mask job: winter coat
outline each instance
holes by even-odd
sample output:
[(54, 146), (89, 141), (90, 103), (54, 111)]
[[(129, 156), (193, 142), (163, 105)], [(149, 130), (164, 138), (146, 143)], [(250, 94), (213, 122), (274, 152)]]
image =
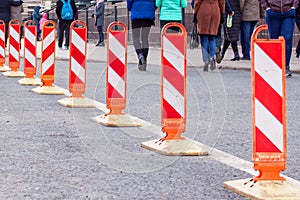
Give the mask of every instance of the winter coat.
[(41, 31), (44, 23), (45, 22), (48, 20), (48, 14), (47, 13), (43, 13), (42, 17), (39, 22)]
[(155, 19), (155, 12), (156, 8), (155, 4), (155, 0), (127, 0), (127, 8), (129, 12), (130, 10), (130, 18), (131, 20), (142, 19), (148, 19), (154, 21)]
[(263, 9), (271, 8), (274, 11), (280, 12), (284, 12), (288, 11), (291, 7), (297, 8), (298, 6), (298, 0), (259, 0), (260, 3)]
[(225, 10), (225, 1), (223, 0), (195, 0), (194, 5), (194, 12), (197, 20), (198, 30), (198, 34), (200, 34), (217, 35), (218, 29), (220, 22), (221, 13), (223, 14)]
[(10, 10), (11, 14), (10, 17), (11, 19), (15, 19), (20, 21), (21, 24), (22, 22), (22, 18), (23, 18), (22, 14), (24, 11), (23, 5), (22, 4), (18, 6), (10, 6)]
[(187, 6), (187, 0), (156, 0), (156, 6), (160, 8), (160, 20), (173, 21), (181, 21), (182, 19), (182, 15), (181, 8), (186, 8)]
[(104, 14), (105, 6), (104, 2), (99, 2), (101, 3), (97, 3), (95, 9), (94, 13), (95, 19), (95, 26), (103, 26), (104, 22)]
[(32, 14), (33, 20), (36, 24), (38, 33), (40, 32), (39, 22), (42, 16), (41, 15), (39, 12), (41, 8), (40, 6), (36, 6), (35, 5), (34, 10)]
[(22, 1), (17, 1), (5, 0), (1, 0), (0, 7), (0, 20), (2, 20), (6, 23), (9, 23), (10, 19), (10, 14), (11, 14), (10, 10), (10, 6), (18, 6), (22, 4), (24, 2)]
[[(59, 21), (63, 21), (63, 20), (61, 17), (61, 13), (63, 5), (63, 2), (61, 1), (63, 1), (67, 2), (68, 0), (58, 0), (56, 4), (56, 14), (59, 20)], [(75, 18), (75, 20), (78, 19), (78, 14), (76, 5), (74, 1), (75, 0), (70, 0), (70, 2), (73, 12), (73, 19), (71, 20), (64, 20), (65, 21), (73, 21)]]
[(261, 15), (260, 12), (260, 6), (258, 0), (240, 0), (240, 10), (242, 14), (241, 16), (241, 20), (244, 21), (257, 21), (259, 20)]
[(233, 0), (229, 0), (229, 3), (231, 7), (234, 12), (234, 14), (232, 17), (232, 26), (233, 27), (229, 28), (226, 26), (227, 22), (228, 13), (226, 11), (224, 19), (224, 24), (225, 38), (229, 40), (230, 41), (238, 41), (239, 39), (240, 30), (241, 20), (240, 2), (241, 1)]

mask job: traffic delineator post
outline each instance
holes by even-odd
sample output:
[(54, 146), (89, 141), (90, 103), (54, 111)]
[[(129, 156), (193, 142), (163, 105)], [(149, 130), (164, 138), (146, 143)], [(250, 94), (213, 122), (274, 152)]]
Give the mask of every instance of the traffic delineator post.
[(127, 59), (127, 43), (128, 39), (127, 28), (125, 24), (121, 22), (113, 22), (108, 26), (107, 33), (107, 52), (106, 79), (106, 104), (110, 112), (106, 114), (92, 118), (92, 120), (105, 126), (141, 126), (141, 124), (134, 118), (127, 114), (122, 111), (126, 106), (126, 93)]
[(53, 84), (55, 79), (55, 52), (56, 46), (55, 42), (56, 36), (56, 24), (54, 21), (48, 20), (43, 24), (42, 31), (42, 45), (41, 62), (40, 69), (41, 79), (42, 85), (31, 90), (35, 93), (42, 94), (64, 94), (64, 93), (63, 89)]
[(281, 171), (286, 169), (286, 107), (285, 109), (286, 97), (285, 68), (285, 41), (283, 37), (276, 39), (259, 39), (258, 36), (261, 31), (269, 29), (267, 25), (260, 25), (254, 32), (252, 36), (251, 43), (252, 66), (251, 71), (252, 93), (252, 116), (253, 152), (252, 157), (254, 164), (254, 169), (258, 170), (259, 174), (251, 179), (228, 181), (224, 183), (224, 187), (249, 198), (258, 199), (283, 199), (300, 199), (300, 187), (295, 185), (280, 175)]
[(68, 107), (92, 108), (96, 107), (94, 101), (83, 96), (86, 88), (86, 67), (87, 45), (87, 26), (83, 21), (77, 20), (73, 21), (70, 27), (70, 45), (69, 68), (69, 90), (72, 95), (66, 98), (58, 100), (58, 104)]
[(0, 72), (10, 71), (9, 70), (11, 69), (6, 65), (5, 64), (5, 58), (6, 54), (5, 41), (6, 34), (5, 23), (3, 20), (0, 20)]
[(25, 75), (24, 73), (19, 70), (20, 64), (20, 29), (21, 25), (19, 20), (18, 20), (12, 19), (14, 20), (10, 20), (9, 25), (9, 49), (8, 64), (10, 68), (10, 71), (7, 71), (3, 73), (4, 76), (11, 77), (24, 77)]
[[(163, 27), (161, 37), (161, 63), (162, 67), (161, 84), (161, 120), (162, 130), (166, 135), (164, 138), (158, 139), (142, 143), (142, 147), (166, 155), (208, 155), (208, 152), (204, 148), (194, 141), (186, 138), (181, 135), (186, 129), (186, 40), (187, 34), (183, 25), (179, 23), (168, 23)], [(177, 33), (168, 33), (167, 30), (171, 27), (177, 27), (181, 31)]]
[(42, 84), (41, 80), (35, 77), (36, 72), (37, 60), (36, 56), (37, 42), (37, 34), (36, 25), (34, 21), (33, 20), (29, 20), (24, 23), (24, 72), (26, 76), (18, 81), (19, 84), (24, 85), (40, 85)]

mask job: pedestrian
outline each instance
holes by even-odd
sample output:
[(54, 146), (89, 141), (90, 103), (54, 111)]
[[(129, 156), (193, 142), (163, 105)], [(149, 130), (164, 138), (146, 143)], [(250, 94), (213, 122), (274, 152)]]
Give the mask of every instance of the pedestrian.
[(104, 0), (97, 0), (97, 1), (93, 15), (95, 19), (95, 26), (97, 26), (98, 33), (99, 35), (99, 39), (95, 46), (105, 46), (104, 41), (103, 27), (104, 23), (104, 15), (105, 7)]
[(76, 6), (74, 0), (58, 0), (56, 4), (56, 13), (58, 18), (59, 24), (58, 43), (58, 48), (62, 50), (62, 46), (64, 38), (64, 32), (65, 34), (65, 38), (64, 49), (67, 50), (69, 49), (69, 43), (70, 27), (71, 23), (75, 20), (78, 19), (77, 7)]
[[(241, 18), (240, 5), (240, 1), (233, 0), (229, 0), (229, 3), (231, 7), (234, 12), (234, 16), (230, 13), (225, 12), (224, 23), (223, 25), (224, 29), (224, 40), (223, 47), (221, 53), (221, 60), (223, 59), (227, 49), (229, 49), (228, 48), (230, 44), (234, 53), (234, 58), (231, 59), (231, 61), (239, 61), (240, 59), (237, 43), (239, 41), (240, 33)], [(228, 18), (230, 21), (230, 17), (232, 19), (232, 23), (231, 27), (227, 27), (227, 22)]]
[[(160, 28), (163, 28), (163, 26), (170, 22), (176, 22), (181, 23), (182, 21), (182, 8), (186, 8), (187, 6), (187, 0), (156, 0), (156, 5), (159, 9), (160, 7)], [(172, 30), (176, 32), (177, 32), (180, 30), (176, 27), (172, 28), (169, 28)]]
[[(22, 18), (23, 18), (22, 14), (24, 11), (23, 5), (23, 1), (18, 0), (14, 0), (14, 2), (18, 3), (19, 1), (20, 5), (18, 6), (10, 6), (10, 11), (11, 13), (10, 18), (16, 20), (18, 20), (20, 23), (20, 40), (21, 40), (23, 33), (23, 23)], [(21, 47), (21, 41), (20, 43), (20, 49)]]
[[(300, 2), (299, 0), (298, 8), (296, 10), (296, 24), (299, 31), (300, 31)], [(296, 57), (299, 58), (300, 54), (300, 39), (299, 37), (298, 43), (296, 49)]]
[(138, 69), (142, 71), (146, 71), (147, 65), (147, 60), (149, 49), (149, 43), (148, 39), (151, 27), (152, 26), (156, 24), (154, 24), (155, 18), (155, 12), (156, 8), (155, 4), (155, 0), (127, 0), (127, 8), (130, 13), (130, 17), (132, 29), (132, 34), (134, 47), (138, 58), (139, 63), (138, 64)]
[(292, 52), (292, 44), (294, 28), (296, 11), (295, 9), (298, 7), (298, 0), (288, 0), (274, 1), (264, 0), (259, 0), (260, 4), (261, 4), (262, 8), (266, 10), (265, 16), (268, 27), (268, 31), (269, 33), (270, 39), (278, 39), (279, 36), (283, 36), (285, 40), (285, 46), (286, 58), (285, 62), (286, 70), (286, 77), (292, 76), (290, 69), (290, 60)]
[(210, 70), (214, 70), (216, 67), (215, 53), (216, 49), (216, 37), (221, 18), (220, 17), (225, 11), (225, 0), (195, 0), (194, 9), (194, 14), (197, 22), (198, 30), (198, 34), (200, 35), (200, 39), (202, 52), (202, 57), (204, 64), (204, 71), (208, 71), (208, 67), (210, 66)]
[(263, 16), (262, 10), (260, 9), (260, 5), (258, 1), (256, 0), (240, 0), (241, 21), (240, 37), (243, 57), (242, 56), (241, 60), (250, 60), (250, 46), (251, 36), (260, 18), (264, 17)]
[(37, 33), (37, 40), (40, 40), (41, 36), (41, 31), (39, 22), (42, 16), (40, 13), (41, 6), (38, 5), (34, 7), (34, 10), (32, 14), (32, 18), (35, 23), (36, 23)]
[(39, 22), (40, 26), (40, 30), (42, 31), (44, 23), (45, 22), (48, 20), (48, 13), (44, 13), (43, 12), (42, 17)]
[(5, 24), (5, 47), (7, 43), (8, 33), (8, 27), (10, 19), (11, 12), (10, 10), (10, 6), (19, 6), (24, 2), (22, 1), (17, 1), (5, 0), (1, 0), (0, 7), (0, 20), (3, 20)]

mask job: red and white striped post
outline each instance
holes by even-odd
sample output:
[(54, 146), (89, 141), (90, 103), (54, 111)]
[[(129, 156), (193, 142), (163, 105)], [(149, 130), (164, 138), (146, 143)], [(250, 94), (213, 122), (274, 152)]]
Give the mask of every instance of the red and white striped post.
[(24, 23), (24, 72), (26, 76), (18, 81), (20, 85), (42, 85), (41, 80), (35, 77), (36, 71), (37, 60), (36, 56), (37, 40), (37, 36), (36, 25), (34, 21), (33, 20), (29, 20)]
[(11, 69), (12, 70), (3, 73), (3, 75), (10, 77), (24, 77), (25, 75), (23, 72), (19, 71), (20, 63), (20, 21), (12, 19), (9, 23), (9, 66)]
[(280, 176), (280, 172), (286, 168), (286, 119), (285, 102), (286, 96), (285, 73), (285, 41), (283, 37), (279, 37), (279, 39), (269, 40), (267, 41), (258, 39), (258, 33), (262, 30), (267, 29), (267, 26), (261, 26), (255, 30), (252, 39), (252, 105), (253, 119), (252, 117), (253, 129), (253, 154), (254, 168), (260, 172), (258, 176), (254, 177), (254, 181), (267, 180), (284, 180), (284, 178)]
[(5, 22), (2, 20), (0, 20), (0, 72), (10, 71), (9, 70), (11, 69), (6, 65), (5, 64), (5, 57), (6, 55), (5, 48), (6, 50), (5, 45), (5, 39), (6, 35)]
[(56, 29), (56, 24), (54, 21), (48, 20), (43, 24), (42, 33), (42, 44), (41, 63), (40, 70), (42, 86), (32, 89), (33, 92), (41, 94), (64, 94), (64, 91), (60, 88), (56, 86), (53, 84), (55, 79), (55, 53), (56, 47), (55, 49)]
[(107, 30), (107, 41), (108, 39), (107, 52), (106, 81), (106, 101), (107, 107), (110, 111), (106, 114), (95, 118), (94, 121), (103, 125), (108, 126), (140, 126), (140, 123), (135, 122), (130, 116), (123, 113), (122, 111), (126, 106), (126, 86), (127, 64), (127, 41), (128, 39), (127, 28), (125, 24), (121, 22), (112, 22), (109, 26)]
[(83, 97), (83, 93), (85, 92), (86, 86), (86, 67), (87, 45), (87, 26), (83, 21), (77, 20), (73, 21), (70, 27), (70, 46), (69, 69), (69, 90), (71, 94), (70, 97), (59, 100), (58, 101), (59, 104), (68, 107), (96, 107), (93, 101), (87, 98)]
[[(162, 45), (161, 52), (162, 75), (161, 78), (161, 116), (162, 132), (166, 133), (166, 136), (160, 139), (142, 143), (142, 147), (159, 152), (160, 153), (168, 155), (208, 155), (207, 151), (203, 151), (203, 149), (191, 140), (182, 137), (181, 135), (186, 129), (186, 40), (187, 34), (183, 25), (179, 23), (168, 23), (163, 28), (162, 32), (161, 45)], [(171, 27), (176, 27), (181, 31), (177, 33), (168, 33), (167, 30)]]
[(252, 35), (251, 44), (252, 67), (251, 70), (252, 94), (252, 137), (253, 135), (252, 157), (254, 164), (254, 169), (259, 171), (259, 174), (251, 179), (245, 179), (229, 181), (224, 183), (224, 187), (229, 189), (250, 199), (300, 199), (300, 189), (299, 184), (295, 184), (291, 181), (280, 176), (280, 172), (286, 169), (286, 110), (285, 106), (286, 100), (285, 63), (285, 40), (281, 36), (277, 39), (261, 39), (258, 37), (260, 32), (268, 29), (268, 25), (262, 25), (257, 27)]

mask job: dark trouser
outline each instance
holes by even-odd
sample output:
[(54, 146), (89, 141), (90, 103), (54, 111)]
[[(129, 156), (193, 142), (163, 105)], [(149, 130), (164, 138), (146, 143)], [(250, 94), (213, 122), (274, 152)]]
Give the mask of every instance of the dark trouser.
[(235, 58), (239, 57), (239, 54), (237, 45), (237, 41), (230, 41), (227, 39), (225, 39), (224, 42), (222, 51), (223, 57), (224, 55), (230, 44), (231, 44), (232, 50), (233, 48), (234, 56)]
[[(298, 43), (296, 49), (296, 54), (299, 55), (300, 55), (300, 39), (299, 37)], [(300, 31), (300, 21), (298, 20), (296, 20), (296, 24), (299, 31)]]
[(100, 43), (104, 41), (104, 36), (102, 28), (102, 26), (97, 26), (97, 28), (99, 36), (99, 41)]
[(220, 51), (221, 50), (222, 40), (222, 36), (221, 32), (223, 25), (224, 24), (219, 24), (218, 30), (216, 38), (216, 48), (220, 49), (218, 50)]
[(59, 33), (58, 46), (61, 47), (62, 47), (62, 45), (64, 37), (64, 31), (65, 33), (65, 42), (64, 46), (69, 47), (69, 40), (70, 30), (70, 26), (72, 22), (72, 20), (61, 20), (59, 23)]
[(133, 42), (137, 55), (142, 54), (145, 59), (147, 59), (149, 48), (149, 43), (148, 39), (151, 26), (154, 24), (153, 21), (149, 20), (133, 20), (132, 23), (132, 30)]
[(242, 53), (244, 58), (250, 58), (250, 46), (251, 36), (258, 21), (242, 21), (241, 24), (240, 36), (241, 40)]

